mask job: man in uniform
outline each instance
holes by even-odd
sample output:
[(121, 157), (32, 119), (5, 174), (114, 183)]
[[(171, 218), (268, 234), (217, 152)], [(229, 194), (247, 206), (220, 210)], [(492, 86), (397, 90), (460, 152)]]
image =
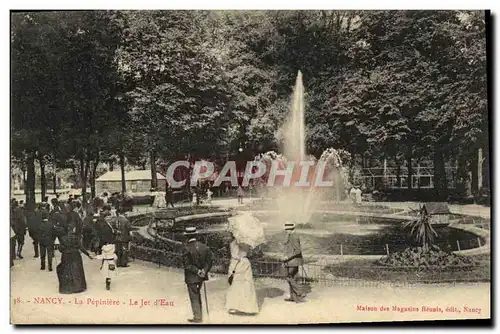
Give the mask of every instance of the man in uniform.
[(183, 259), (185, 282), (187, 286), (193, 314), (193, 318), (188, 320), (189, 322), (196, 323), (202, 323), (202, 312), (201, 289), (204, 281), (208, 280), (208, 273), (212, 266), (212, 253), (208, 246), (196, 240), (196, 227), (188, 227), (185, 231), (185, 235), (187, 239)]
[(299, 303), (304, 301), (305, 295), (296, 279), (299, 267), (303, 265), (303, 260), (299, 236), (295, 233), (295, 224), (291, 223), (285, 223), (285, 230), (287, 233), (287, 237), (284, 245), (285, 253), (284, 265), (287, 272), (287, 279), (290, 289), (290, 297), (284, 300)]

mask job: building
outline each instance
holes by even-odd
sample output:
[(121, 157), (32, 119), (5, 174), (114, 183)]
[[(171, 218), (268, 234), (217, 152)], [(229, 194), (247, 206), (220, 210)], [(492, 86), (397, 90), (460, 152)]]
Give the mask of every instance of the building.
[[(125, 173), (126, 188), (127, 192), (138, 193), (142, 193), (149, 192), (151, 188), (151, 170), (133, 170)], [(121, 171), (109, 171), (98, 178), (95, 182), (97, 194), (101, 194), (104, 192), (112, 193), (117, 192), (121, 192), (122, 188), (121, 181)], [(157, 173), (157, 180), (158, 190), (165, 191), (166, 187), (166, 177), (159, 173)]]

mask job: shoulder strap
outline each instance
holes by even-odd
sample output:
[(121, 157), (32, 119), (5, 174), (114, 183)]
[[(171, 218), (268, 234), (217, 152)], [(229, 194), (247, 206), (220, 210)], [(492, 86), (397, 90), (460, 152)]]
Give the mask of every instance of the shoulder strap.
[(234, 268), (232, 273), (234, 274), (237, 267), (241, 260), (238, 260)]
[(113, 233), (114, 233), (115, 230), (114, 229), (110, 223), (104, 218), (104, 222), (110, 227)]

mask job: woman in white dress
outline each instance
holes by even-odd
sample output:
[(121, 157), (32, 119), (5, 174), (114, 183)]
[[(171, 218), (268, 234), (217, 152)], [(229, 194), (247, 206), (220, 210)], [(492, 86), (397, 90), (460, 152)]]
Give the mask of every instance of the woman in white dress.
[(254, 284), (252, 270), (250, 262), (247, 257), (247, 254), (249, 250), (248, 246), (237, 243), (234, 237), (230, 244), (231, 260), (229, 267), (228, 278), (233, 274), (233, 279), (232, 283), (229, 287), (226, 297), (226, 308), (231, 315), (237, 313), (252, 314), (257, 314), (259, 311), (255, 287)]

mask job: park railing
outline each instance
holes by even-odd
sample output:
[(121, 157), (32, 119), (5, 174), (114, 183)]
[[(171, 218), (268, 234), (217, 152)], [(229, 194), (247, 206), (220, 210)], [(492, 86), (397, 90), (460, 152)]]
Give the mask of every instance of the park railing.
[[(366, 243), (366, 242), (361, 245), (347, 244), (328, 244), (328, 253), (331, 255), (374, 255), (378, 256), (389, 255), (395, 252), (403, 251), (411, 245), (407, 243)], [(453, 240), (437, 243), (433, 244), (437, 246), (443, 251), (452, 252), (477, 248), (486, 245), (486, 240), (480, 237), (474, 237), (469, 239), (457, 240)], [(417, 248), (417, 245), (413, 246)]]
[[(313, 263), (305, 264), (299, 271), (298, 277), (304, 281), (313, 282), (324, 285), (364, 285), (395, 284), (434, 283), (485, 282), (489, 282), (491, 278), (490, 264), (488, 263), (469, 265), (417, 267), (413, 266), (385, 266), (373, 264), (352, 264), (339, 262), (332, 264), (319, 264)], [(254, 261), (252, 265), (254, 277), (282, 278), (286, 276), (286, 269), (281, 262), (265, 261)]]
[[(471, 265), (439, 266), (416, 267), (412, 266), (384, 266), (366, 262), (362, 264), (338, 262), (325, 264), (313, 263), (307, 263), (299, 270), (298, 279), (305, 282), (329, 286), (338, 285), (370, 286), (387, 285), (438, 284), (473, 282), (490, 282), (491, 277), (490, 262), (485, 262)], [(157, 263), (159, 267), (176, 268), (183, 268), (182, 253), (131, 244), (131, 258)], [(251, 260), (253, 275), (255, 279), (276, 279), (285, 280), (287, 275), (286, 270), (282, 262), (271, 260)], [(225, 258), (215, 258), (211, 272), (215, 274), (227, 274), (229, 259)]]

